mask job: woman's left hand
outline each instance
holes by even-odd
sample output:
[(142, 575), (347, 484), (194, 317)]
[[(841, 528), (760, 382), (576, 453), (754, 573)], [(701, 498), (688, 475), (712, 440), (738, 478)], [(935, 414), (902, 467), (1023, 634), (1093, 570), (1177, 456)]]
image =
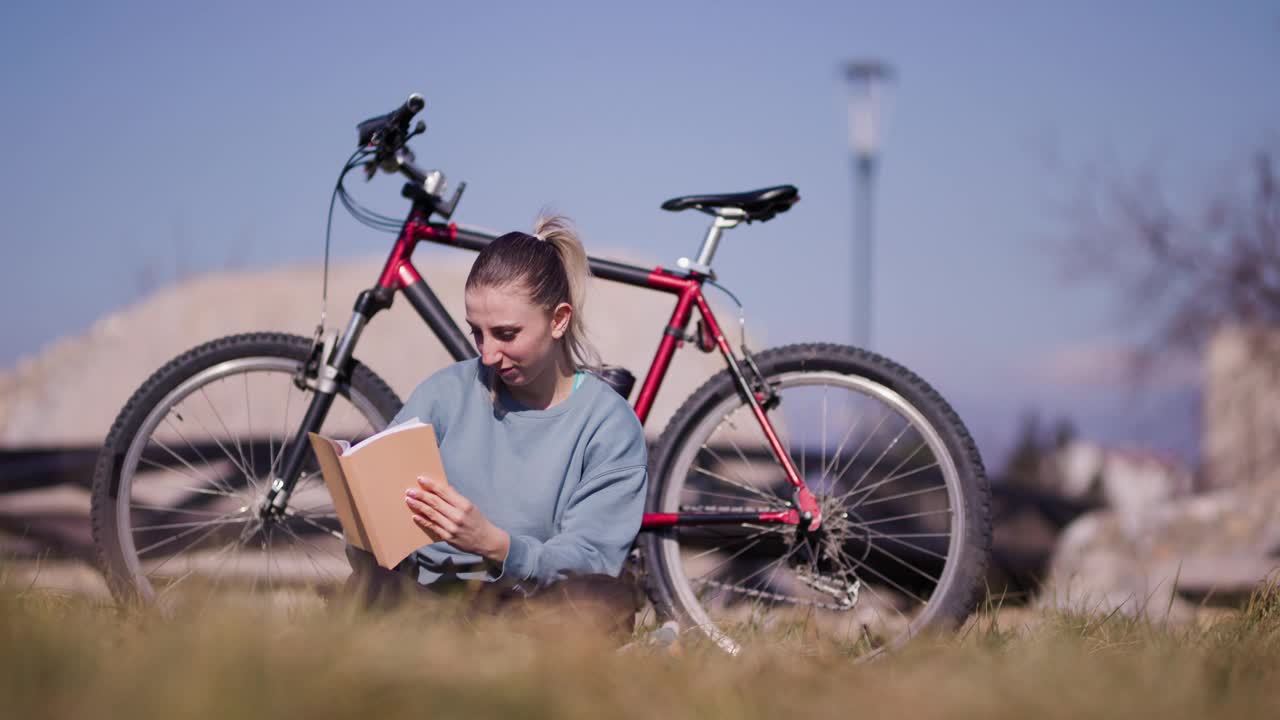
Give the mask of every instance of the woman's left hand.
[(447, 542), (462, 551), (474, 553), (498, 564), (505, 561), (510, 545), (510, 535), (492, 524), (473, 504), (444, 481), (421, 475), (417, 479), (418, 487), (406, 489), (405, 501), (412, 513), (414, 521), (434, 541)]

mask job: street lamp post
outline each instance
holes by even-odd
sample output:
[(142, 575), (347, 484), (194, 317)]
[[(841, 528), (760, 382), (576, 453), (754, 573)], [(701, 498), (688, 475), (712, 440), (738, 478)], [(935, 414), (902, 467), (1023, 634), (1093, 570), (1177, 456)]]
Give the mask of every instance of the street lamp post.
[(893, 74), (886, 64), (876, 61), (855, 61), (845, 65), (845, 76), (849, 90), (849, 141), (854, 163), (854, 231), (853, 274), (854, 300), (853, 343), (868, 349), (872, 341), (872, 310), (873, 288), (872, 261), (872, 190), (882, 132), (883, 119), (887, 112), (887, 85)]

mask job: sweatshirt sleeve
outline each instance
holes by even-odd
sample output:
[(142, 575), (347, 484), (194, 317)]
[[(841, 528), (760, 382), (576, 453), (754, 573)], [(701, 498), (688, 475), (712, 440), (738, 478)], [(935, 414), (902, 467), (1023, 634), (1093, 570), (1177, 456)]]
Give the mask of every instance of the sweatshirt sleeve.
[(620, 402), (622, 411), (615, 411), (601, 424), (589, 442), (586, 467), (571, 494), (555, 535), (544, 541), (525, 535), (512, 535), (508, 557), (496, 571), (495, 582), (529, 593), (572, 575), (601, 574), (617, 576), (638, 532), (643, 512), (647, 484), (646, 451), (643, 431), (631, 408)]

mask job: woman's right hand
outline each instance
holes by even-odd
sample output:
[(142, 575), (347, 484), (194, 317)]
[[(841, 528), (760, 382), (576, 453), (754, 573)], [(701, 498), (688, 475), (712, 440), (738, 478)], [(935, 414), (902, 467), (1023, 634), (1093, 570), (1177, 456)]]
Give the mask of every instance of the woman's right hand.
[(510, 535), (490, 522), (478, 508), (446, 482), (427, 476), (418, 476), (418, 487), (405, 489), (405, 502), (413, 514), (415, 523), (435, 542), (446, 542), (460, 550), (478, 555), (500, 565), (505, 561), (510, 548)]

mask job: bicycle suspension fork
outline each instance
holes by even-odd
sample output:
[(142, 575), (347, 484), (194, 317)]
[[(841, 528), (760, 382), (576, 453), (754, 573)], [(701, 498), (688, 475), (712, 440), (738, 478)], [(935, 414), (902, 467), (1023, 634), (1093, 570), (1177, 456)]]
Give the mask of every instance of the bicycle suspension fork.
[(323, 423), (335, 399), (340, 383), (348, 376), (356, 342), (373, 314), (390, 305), (390, 298), (380, 299), (376, 289), (362, 292), (344, 332), (339, 336), (317, 337), (307, 362), (294, 379), (301, 389), (311, 388), (314, 393), (298, 430), (287, 450), (279, 474), (273, 478), (260, 512), (264, 517), (283, 514), (291, 494), (298, 481), (302, 465), (309, 450), (308, 432), (317, 432)]

